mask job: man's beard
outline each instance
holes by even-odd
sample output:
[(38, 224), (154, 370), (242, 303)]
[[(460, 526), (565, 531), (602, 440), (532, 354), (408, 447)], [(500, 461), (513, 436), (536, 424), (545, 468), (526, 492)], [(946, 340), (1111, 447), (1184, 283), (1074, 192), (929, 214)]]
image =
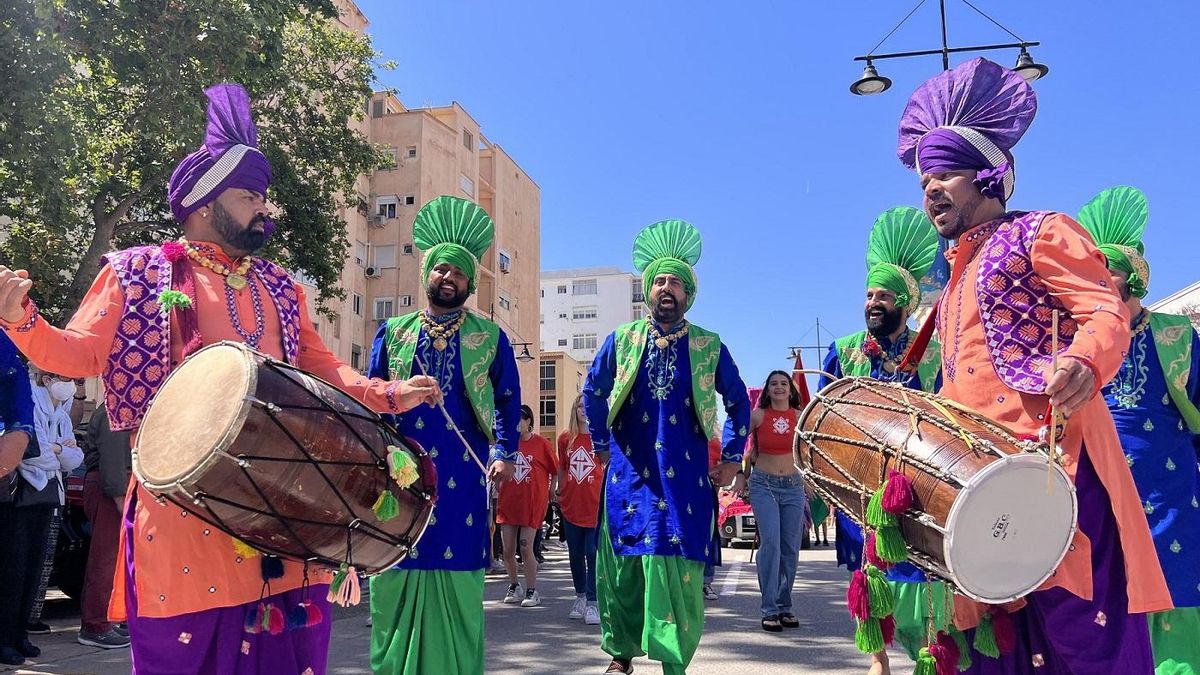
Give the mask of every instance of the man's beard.
[[(885, 307), (870, 307), (866, 309), (864, 314), (868, 331), (875, 337), (881, 337), (890, 336), (896, 332), (902, 324), (902, 310), (898, 307), (889, 310)], [(882, 311), (882, 316), (878, 318), (871, 317), (870, 312), (876, 309)]]
[(1118, 292), (1122, 302), (1129, 302), (1132, 296), (1128, 283), (1124, 281), (1120, 281), (1117, 285)]
[(979, 224), (973, 222), (976, 213), (983, 200), (982, 196), (975, 196), (965, 203), (960, 205), (953, 205), (953, 218), (949, 224), (943, 225), (938, 225), (935, 217), (927, 212), (927, 216), (935, 225), (935, 229), (940, 236), (946, 239), (957, 239), (964, 233)]
[[(672, 326), (679, 322), (682, 318), (685, 310), (679, 300), (669, 293), (662, 293), (657, 299), (651, 307), (651, 314), (655, 321), (662, 326), (667, 327)], [(674, 304), (670, 307), (666, 307), (662, 306), (662, 301), (664, 297), (670, 297), (674, 300)]]
[(456, 291), (455, 295), (449, 298), (444, 298), (440, 293), (441, 284), (429, 284), (427, 287), (427, 297), (431, 305), (443, 309), (455, 309), (464, 305), (470, 294), (468, 290)]
[(265, 227), (265, 217), (257, 214), (244, 228), (238, 225), (231, 214), (218, 203), (213, 201), (213, 226), (229, 246), (238, 251), (252, 253), (263, 246), (267, 237), (265, 230), (261, 231), (253, 229), (255, 224), (261, 224)]

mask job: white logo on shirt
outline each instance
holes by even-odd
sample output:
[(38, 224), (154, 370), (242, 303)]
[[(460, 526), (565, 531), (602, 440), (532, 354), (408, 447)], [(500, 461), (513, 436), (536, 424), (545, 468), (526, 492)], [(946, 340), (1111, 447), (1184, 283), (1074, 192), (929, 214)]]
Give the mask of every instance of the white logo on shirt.
[(523, 483), (530, 473), (532, 466), (528, 456), (519, 452), (515, 462), (515, 472), (513, 480), (517, 483)]
[(585, 447), (579, 447), (574, 450), (569, 459), (569, 473), (576, 483), (583, 483), (585, 478), (589, 476), (595, 466), (594, 462), (587, 451)]
[(778, 434), (783, 435), (788, 433), (789, 429), (789, 424), (787, 419), (781, 416), (774, 418), (773, 425), (773, 431)]

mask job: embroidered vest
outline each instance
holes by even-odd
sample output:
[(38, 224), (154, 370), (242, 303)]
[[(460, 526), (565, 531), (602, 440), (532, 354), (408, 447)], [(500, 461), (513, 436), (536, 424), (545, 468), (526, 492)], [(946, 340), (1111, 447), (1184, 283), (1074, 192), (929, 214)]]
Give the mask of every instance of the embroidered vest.
[[(499, 325), (468, 312), (459, 331), (460, 356), (466, 393), (480, 428), (491, 442), (495, 442), (495, 404), (493, 387), (489, 373), (497, 352), (499, 332)], [(411, 376), (412, 367), (421, 329), (419, 311), (406, 315), (388, 319), (385, 334), (390, 380), (403, 380)]]
[[(861, 349), (866, 339), (867, 331), (864, 330), (835, 340), (835, 345), (843, 375), (850, 377), (871, 377), (872, 360), (864, 354)], [(941, 366), (940, 344), (935, 340), (931, 339), (917, 366), (917, 372), (922, 390), (933, 393), (937, 378), (937, 374)], [(907, 328), (908, 345), (912, 345), (917, 335), (916, 331)]]
[(1070, 346), (1078, 326), (1063, 304), (1054, 297), (1034, 270), (1031, 251), (1041, 224), (1051, 212), (1012, 212), (980, 248), (980, 261), (975, 288), (983, 327), (992, 364), (1001, 381), (1011, 388), (1022, 393), (1041, 395), (1045, 392), (1047, 374), (1053, 358), (1051, 353), (1053, 310), (1060, 310), (1059, 339), (1060, 354)]
[[(114, 271), (123, 293), (124, 305), (103, 377), (111, 429), (117, 431), (134, 430), (140, 423), (154, 395), (172, 370), (171, 353), (170, 316), (159, 311), (158, 296), (171, 287), (172, 266), (157, 245), (127, 249), (106, 255), (103, 259)], [(267, 260), (255, 259), (252, 268), (266, 289), (276, 308), (280, 321), (285, 361), (295, 364), (299, 349), (299, 303), (294, 284), (285, 270)]]
[(1191, 369), (1193, 333), (1193, 328), (1187, 316), (1150, 312), (1150, 326), (1169, 395), (1192, 433), (1200, 433), (1200, 413), (1187, 396), (1187, 387)]
[[(691, 374), (693, 407), (701, 428), (708, 439), (720, 439), (720, 430), (718, 425), (715, 383), (715, 373), (720, 353), (721, 342), (718, 335), (689, 323), (687, 336)], [(615, 343), (617, 367), (614, 385), (609, 398), (609, 411), (608, 426), (612, 428), (620, 407), (626, 400), (636, 379), (646, 347), (649, 319), (644, 318), (620, 326), (615, 332)]]

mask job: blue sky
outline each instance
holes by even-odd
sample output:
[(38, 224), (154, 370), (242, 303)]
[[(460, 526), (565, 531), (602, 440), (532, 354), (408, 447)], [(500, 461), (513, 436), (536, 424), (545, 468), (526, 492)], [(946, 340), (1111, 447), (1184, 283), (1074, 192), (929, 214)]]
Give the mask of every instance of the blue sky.
[[(359, 0), (377, 48), (399, 67), (380, 76), (410, 107), (460, 102), (542, 188), (542, 269), (605, 265), (631, 269), (631, 241), (641, 227), (663, 218), (684, 218), (704, 235), (699, 297), (688, 318), (722, 334), (748, 383), (758, 384), (771, 368), (786, 366), (786, 346), (813, 343), (817, 317), (828, 331), (821, 340), (861, 329), (865, 247), (868, 230), (878, 213), (897, 205), (921, 206), (917, 179), (895, 159), (896, 123), (911, 90), (941, 69), (940, 56), (883, 61), (876, 64), (895, 84), (883, 95), (861, 98), (847, 92), (862, 67), (851, 58), (870, 50), (917, 2), (707, 2), (611, 0), (605, 3), (436, 0), (418, 3)], [(1191, 55), (1200, 2), (1066, 2), (977, 0), (975, 4), (1025, 39), (1044, 43), (1032, 53), (1052, 71), (1036, 84), (1039, 116), (1016, 150), (1018, 180), (1012, 208), (1057, 210), (1073, 214), (1093, 195), (1111, 185), (1131, 184), (1147, 192), (1151, 216), (1145, 240), (1153, 272), (1149, 301), (1196, 281), (1195, 177), (1200, 131), (1195, 121), (1199, 89)], [(946, 0), (951, 47), (1014, 41), (958, 0)], [(940, 47), (937, 0), (930, 0), (877, 51), (907, 51)], [(1017, 53), (1003, 50), (991, 58), (1011, 66)]]

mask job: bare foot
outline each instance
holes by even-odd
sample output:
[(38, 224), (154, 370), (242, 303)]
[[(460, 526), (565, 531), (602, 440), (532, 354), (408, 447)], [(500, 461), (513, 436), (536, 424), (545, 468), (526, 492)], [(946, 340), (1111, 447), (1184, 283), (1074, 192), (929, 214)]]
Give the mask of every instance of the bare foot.
[(880, 652), (872, 655), (872, 663), (866, 675), (891, 675), (890, 664), (886, 652)]

